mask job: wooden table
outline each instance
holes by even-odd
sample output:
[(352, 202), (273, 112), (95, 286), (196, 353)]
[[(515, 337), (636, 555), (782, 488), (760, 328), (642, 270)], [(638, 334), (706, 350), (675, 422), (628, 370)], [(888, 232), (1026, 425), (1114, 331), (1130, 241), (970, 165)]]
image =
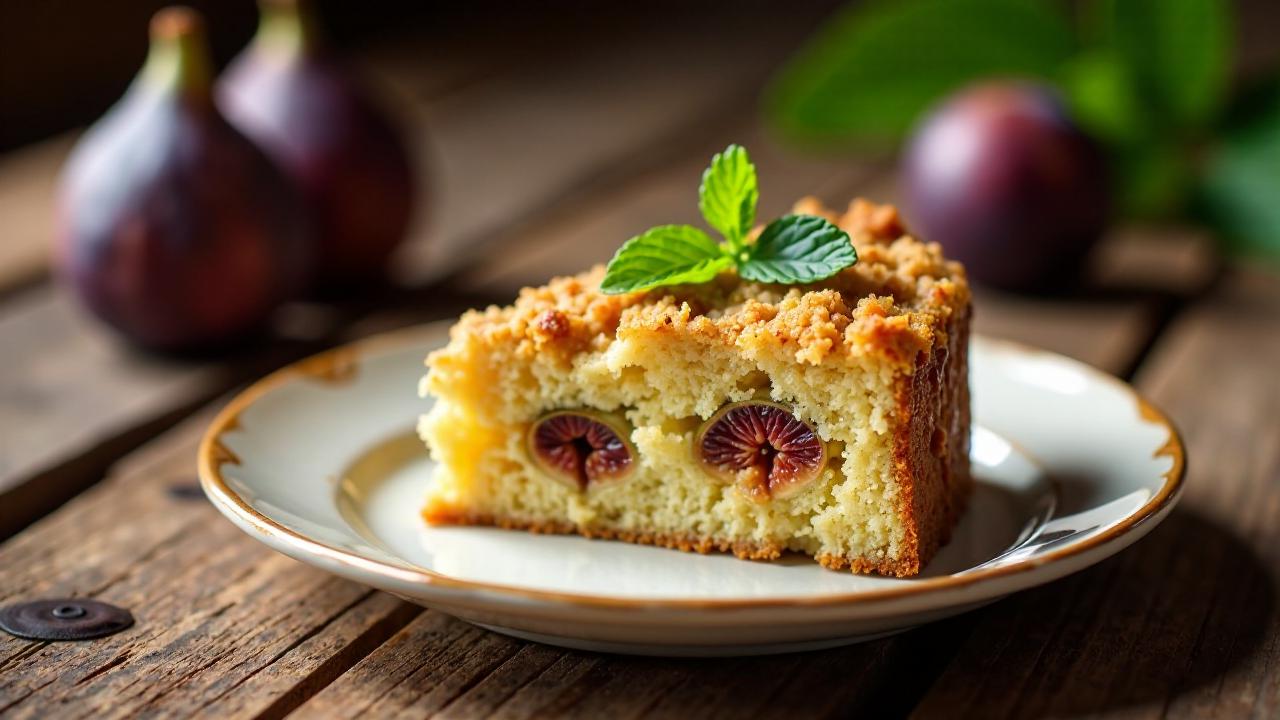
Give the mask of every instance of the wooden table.
[(893, 197), (891, 166), (882, 160), (823, 159), (784, 151), (760, 128), (754, 100), (761, 81), (813, 23), (814, 17), (767, 18), (748, 7), (733, 17), (734, 32), (717, 32), (720, 14), (660, 30), (626, 26), (563, 43), (498, 30), (385, 45), (360, 56), (376, 77), (406, 97), (433, 180), (425, 217), (399, 266), (407, 287), (373, 303), (291, 307), (272, 342), (225, 359), (178, 362), (133, 353), (81, 315), (45, 272), (52, 180), (69, 142), (62, 138), (0, 159), (0, 349), (0, 605), (45, 597), (96, 598), (131, 609), (138, 621), (131, 630), (97, 640), (63, 643), (28, 642), (0, 633), (0, 716), (29, 718), (209, 715), (221, 718), (431, 716), (723, 717), (1104, 715), (1280, 717), (1280, 622), (1275, 608), (1280, 550), (1280, 275), (1257, 267), (1216, 263), (1203, 236), (1177, 229), (1125, 229), (1106, 239), (1083, 292), (1071, 297), (1030, 299), (983, 292), (976, 307), (979, 330), (1075, 356), (1131, 381), (1175, 418), (1187, 438), (1191, 467), (1186, 495), (1169, 519), (1139, 544), (1087, 571), (968, 614), (883, 640), (827, 651), (766, 658), (682, 660), (595, 655), (511, 640), (312, 569), (274, 553), (243, 535), (194, 492), (196, 440), (229, 391), (286, 361), (357, 336), (451, 315), (468, 305), (511, 297), (516, 287), (608, 257), (621, 240), (652, 224), (695, 220), (694, 188), (708, 156), (731, 140), (747, 144), (761, 169), (764, 216), (808, 192), (838, 203), (854, 194)]

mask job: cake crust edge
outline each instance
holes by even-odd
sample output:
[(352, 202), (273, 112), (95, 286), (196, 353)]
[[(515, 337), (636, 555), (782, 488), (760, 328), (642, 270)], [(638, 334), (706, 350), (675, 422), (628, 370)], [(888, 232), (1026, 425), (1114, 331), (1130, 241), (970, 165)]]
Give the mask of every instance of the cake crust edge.
[[(423, 518), (432, 526), (474, 526), (526, 531), (536, 534), (577, 535), (591, 539), (615, 540), (640, 545), (647, 545), (706, 555), (717, 552), (734, 554), (739, 559), (761, 561), (778, 560), (786, 551), (782, 546), (772, 543), (735, 542), (711, 537), (651, 532), (637, 532), (571, 523), (528, 521), (507, 517), (471, 514), (436, 505), (429, 506), (422, 511)], [(863, 557), (850, 557), (822, 554), (813, 558), (824, 567), (833, 570), (849, 569), (856, 573), (875, 573), (886, 576), (909, 577), (918, 574), (921, 566), (918, 556), (913, 555), (891, 560), (874, 560)]]
[(949, 540), (969, 501), (973, 484), (969, 459), (969, 441), (971, 425), (968, 379), (968, 346), (972, 309), (968, 306), (946, 324), (947, 340), (930, 353), (920, 352), (914, 372), (898, 386), (896, 401), (900, 421), (895, 430), (893, 456), (894, 478), (901, 490), (898, 511), (907, 532), (907, 541), (897, 563), (904, 571), (898, 575), (917, 575)]

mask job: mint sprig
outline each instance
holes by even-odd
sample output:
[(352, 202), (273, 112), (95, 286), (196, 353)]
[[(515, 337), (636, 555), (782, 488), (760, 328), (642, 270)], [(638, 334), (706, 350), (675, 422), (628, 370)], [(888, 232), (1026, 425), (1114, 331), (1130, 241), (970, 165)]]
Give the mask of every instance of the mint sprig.
[(765, 227), (754, 243), (746, 239), (754, 223), (758, 200), (757, 172), (744, 148), (731, 144), (725, 151), (714, 156), (703, 176), (699, 191), (699, 207), (705, 221), (725, 238), (719, 243), (701, 229), (687, 225), (666, 225), (653, 228), (625, 242), (610, 262), (600, 288), (605, 294), (620, 294), (662, 286), (708, 282), (725, 270), (736, 269), (743, 279), (769, 283), (798, 284), (820, 281), (857, 262), (857, 255), (847, 233), (820, 216), (790, 215), (774, 220)]
[(746, 248), (746, 260), (739, 264), (739, 275), (748, 280), (772, 283), (810, 282), (828, 277), (857, 262), (857, 256), (848, 234), (822, 217), (807, 215), (788, 215), (772, 222), (764, 230), (755, 243)]
[(610, 264), (601, 285), (602, 292), (616, 294), (666, 285), (707, 282), (720, 272), (732, 266), (732, 261), (709, 235), (698, 228), (686, 225), (667, 225), (653, 228), (627, 241), (619, 250)]
[(709, 166), (704, 172), (699, 190), (699, 208), (705, 220), (725, 237), (727, 243), (739, 246), (754, 224), (758, 197), (757, 173), (744, 148), (735, 144), (713, 157)]

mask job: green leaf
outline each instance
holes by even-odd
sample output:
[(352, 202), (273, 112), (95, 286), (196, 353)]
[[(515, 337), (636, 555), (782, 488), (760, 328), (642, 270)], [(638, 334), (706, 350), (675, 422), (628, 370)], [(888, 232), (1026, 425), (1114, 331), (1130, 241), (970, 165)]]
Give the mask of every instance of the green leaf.
[(647, 289), (664, 285), (706, 282), (733, 265), (733, 259), (724, 253), (714, 240), (702, 230), (688, 225), (667, 225), (653, 228), (623, 244), (608, 265), (600, 290), (607, 294), (617, 294)]
[(716, 154), (702, 177), (699, 193), (699, 207), (705, 220), (736, 247), (755, 222), (755, 216), (758, 199), (757, 173), (745, 149), (732, 143), (724, 152)]
[(1188, 193), (1192, 187), (1194, 167), (1189, 153), (1179, 144), (1159, 136), (1154, 136), (1149, 139), (1130, 143), (1113, 149), (1111, 161), (1119, 209), (1124, 217), (1158, 221), (1175, 219), (1185, 208)]
[(1064, 89), (1072, 118), (1090, 135), (1112, 145), (1134, 144), (1149, 140), (1152, 119), (1138, 95), (1134, 80), (1126, 64), (1112, 52), (1105, 50), (1094, 50), (1080, 54), (1065, 64), (1060, 73), (1060, 82)]
[(788, 63), (771, 87), (766, 102), (774, 123), (792, 136), (813, 140), (832, 139), (877, 140), (897, 138), (907, 130), (920, 113), (944, 93), (976, 78), (995, 76), (1051, 77), (1073, 52), (1072, 27), (1052, 3), (1041, 0), (909, 0), (882, 2), (841, 11)]
[(739, 273), (744, 279), (773, 283), (808, 283), (824, 279), (857, 262), (857, 254), (847, 233), (823, 218), (809, 215), (788, 215), (774, 221), (765, 228), (755, 243), (745, 248), (745, 258), (739, 263)]
[(1233, 248), (1244, 253), (1267, 256), (1280, 262), (1280, 80), (1267, 91), (1263, 102), (1237, 123), (1227, 128), (1219, 145), (1211, 151), (1206, 162), (1199, 197), (1200, 214), (1218, 230)]
[(1133, 74), (1143, 101), (1151, 106), (1155, 117), (1165, 119), (1167, 125), (1181, 129), (1202, 129), (1213, 120), (1224, 99), (1231, 57), (1232, 23), (1227, 0), (1102, 0), (1098, 17), (1102, 42), (1117, 54)]

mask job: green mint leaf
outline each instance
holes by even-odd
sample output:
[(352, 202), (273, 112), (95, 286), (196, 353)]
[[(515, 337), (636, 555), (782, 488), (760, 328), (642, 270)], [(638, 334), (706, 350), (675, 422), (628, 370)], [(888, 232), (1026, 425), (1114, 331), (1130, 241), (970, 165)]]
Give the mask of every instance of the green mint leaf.
[(823, 218), (809, 215), (788, 215), (774, 221), (765, 228), (755, 243), (745, 248), (745, 259), (739, 263), (739, 273), (744, 279), (773, 283), (808, 283), (824, 279), (855, 263), (858, 257), (847, 233)]
[(781, 71), (766, 95), (766, 107), (773, 123), (790, 136), (811, 141), (836, 140), (880, 141), (894, 139), (905, 133), (918, 116), (942, 94), (972, 80), (987, 77), (1054, 77), (1061, 64), (1073, 55), (1076, 44), (1071, 24), (1055, 3), (1038, 0), (903, 0), (896, 2), (860, 3), (836, 14)]
[(705, 220), (728, 240), (730, 245), (736, 247), (753, 225), (758, 201), (758, 190), (756, 170), (744, 148), (732, 143), (721, 153), (716, 154), (702, 177), (699, 193), (699, 207)]
[(1232, 19), (1227, 0), (1106, 0), (1100, 4), (1097, 21), (1104, 45), (1119, 56), (1135, 79), (1141, 102), (1151, 108), (1153, 117), (1176, 129), (1201, 129), (1212, 121), (1225, 99), (1231, 61)]
[(694, 227), (685, 225), (667, 225), (653, 228), (623, 244), (608, 265), (600, 290), (607, 294), (617, 294), (653, 288), (657, 286), (707, 282), (720, 272), (733, 266), (733, 261), (706, 232)]

